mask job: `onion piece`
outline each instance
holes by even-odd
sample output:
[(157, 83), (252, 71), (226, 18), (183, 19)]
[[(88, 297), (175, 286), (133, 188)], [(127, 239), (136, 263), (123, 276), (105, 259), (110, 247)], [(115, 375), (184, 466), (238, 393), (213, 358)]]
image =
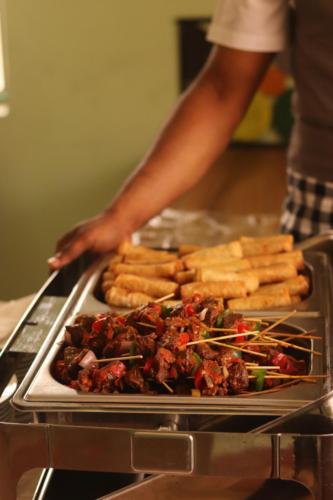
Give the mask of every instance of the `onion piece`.
[(79, 363), (79, 366), (83, 368), (85, 368), (87, 367), (97, 359), (95, 354), (93, 351), (89, 350), (86, 353)]
[(199, 314), (199, 319), (202, 321), (204, 321), (206, 315), (208, 311), (208, 308), (204, 308)]

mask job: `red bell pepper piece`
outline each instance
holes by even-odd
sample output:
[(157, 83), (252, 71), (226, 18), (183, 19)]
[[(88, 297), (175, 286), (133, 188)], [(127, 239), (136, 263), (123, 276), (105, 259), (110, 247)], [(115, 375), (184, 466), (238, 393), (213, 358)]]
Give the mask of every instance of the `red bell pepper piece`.
[(194, 378), (194, 385), (196, 389), (200, 389), (201, 387), (202, 380), (203, 378), (203, 374), (204, 370), (203, 370), (202, 366), (200, 366), (195, 373)]
[(185, 345), (189, 342), (190, 338), (188, 333), (184, 332), (182, 333), (180, 333), (178, 339), (178, 343), (180, 346), (184, 346)]
[(152, 356), (146, 359), (143, 369), (143, 372), (148, 375), (152, 367), (154, 361), (154, 357)]
[(98, 319), (92, 323), (92, 330), (97, 333), (101, 333), (100, 332), (104, 325), (106, 321), (105, 322), (105, 318), (100, 318), (102, 319)]
[(184, 309), (186, 316), (193, 316), (195, 314), (195, 310), (192, 304), (190, 303), (189, 303), (184, 306)]

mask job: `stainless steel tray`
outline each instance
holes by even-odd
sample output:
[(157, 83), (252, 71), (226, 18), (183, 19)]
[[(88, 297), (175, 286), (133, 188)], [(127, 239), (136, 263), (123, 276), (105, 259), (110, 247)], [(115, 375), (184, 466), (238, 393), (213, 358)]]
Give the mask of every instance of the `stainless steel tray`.
[[(315, 329), (321, 340), (311, 341), (313, 349), (322, 352), (322, 356), (311, 356), (309, 362), (309, 374), (325, 374), (328, 378), (319, 380), (315, 385), (303, 382), (275, 393), (259, 395), (255, 397), (232, 396), (228, 397), (209, 397), (193, 398), (189, 396), (125, 394), (108, 394), (80, 393), (57, 382), (51, 375), (50, 368), (64, 338), (64, 326), (78, 313), (94, 313), (109, 310), (108, 306), (96, 299), (96, 287), (107, 262), (102, 261), (93, 265), (84, 273), (70, 299), (72, 307), (66, 306), (64, 314), (59, 317), (56, 325), (52, 328), (42, 349), (13, 400), (15, 408), (39, 412), (96, 412), (119, 413), (156, 413), (245, 415), (283, 415), (318, 398), (332, 388), (331, 360), (333, 354), (331, 344), (330, 333), (332, 325), (331, 304), (332, 303), (331, 264), (326, 254), (319, 252), (307, 252), (306, 256), (307, 270), (312, 282), (310, 296), (297, 306), (298, 313), (286, 324), (301, 331)], [(270, 316), (274, 311), (267, 311), (259, 314)], [(284, 311), (279, 311), (278, 315), (283, 315)]]

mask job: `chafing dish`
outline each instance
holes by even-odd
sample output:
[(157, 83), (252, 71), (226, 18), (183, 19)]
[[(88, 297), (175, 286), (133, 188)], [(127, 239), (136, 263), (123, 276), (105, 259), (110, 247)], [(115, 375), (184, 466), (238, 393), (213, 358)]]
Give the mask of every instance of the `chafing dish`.
[[(330, 307), (332, 292), (329, 279), (331, 273), (329, 260), (325, 254), (308, 252), (306, 257), (307, 269), (311, 282), (311, 295), (298, 306), (298, 313), (283, 326), (289, 330), (298, 333), (314, 329), (321, 340), (306, 341), (314, 350), (322, 352), (322, 356), (309, 355), (305, 357), (309, 374), (327, 375), (315, 384), (302, 382), (271, 394), (264, 394), (253, 397), (234, 396), (230, 397), (208, 397), (194, 398), (190, 396), (127, 394), (108, 394), (80, 393), (56, 381), (51, 374), (51, 365), (58, 352), (64, 336), (64, 325), (70, 323), (78, 313), (96, 313), (108, 310), (108, 306), (97, 299), (96, 289), (102, 272), (106, 265), (105, 261), (95, 263), (83, 274), (70, 298), (71, 306), (67, 307), (66, 312), (60, 316), (48, 336), (42, 350), (38, 355), (29, 376), (25, 380), (13, 400), (16, 408), (33, 410), (39, 413), (44, 412), (47, 421), (51, 412), (69, 412), (84, 413), (91, 412), (114, 413), (184, 414), (243, 415), (281, 415), (315, 400), (332, 387), (330, 361), (333, 355), (329, 333), (332, 323)], [(267, 311), (259, 314), (270, 316), (273, 312)], [(285, 315), (287, 311), (278, 311), (279, 316)]]
[[(226, 403), (217, 398), (189, 398), (174, 396), (155, 396), (151, 399), (141, 395), (91, 395), (83, 396), (53, 380), (48, 370), (64, 334), (64, 325), (78, 312), (100, 312), (107, 307), (96, 298), (95, 291), (104, 262), (95, 263), (83, 272), (79, 272), (69, 281), (65, 280), (66, 270), (51, 278), (18, 326), (2, 354), (2, 366), (10, 368), (15, 349), (26, 328), (38, 328), (40, 323), (33, 325), (32, 317), (39, 314), (41, 304), (54, 303), (52, 326), (42, 321), (45, 340), (27, 374), (13, 398), (13, 404), (16, 409), (33, 412), (35, 423), (28, 425), (0, 423), (0, 446), (10, 459), (0, 469), (0, 491), (11, 466), (15, 481), (24, 469), (39, 466), (68, 469), (139, 473), (221, 476), (229, 476), (263, 479), (271, 477), (298, 480), (311, 488), (317, 498), (330, 498), (326, 492), (332, 492), (329, 474), (325, 474), (324, 460), (332, 472), (330, 455), (333, 441), (332, 410), (332, 351), (330, 338), (332, 327), (332, 264), (333, 232), (317, 240), (307, 242), (306, 260), (312, 283), (311, 296), (297, 307), (297, 312), (287, 325), (301, 331), (314, 328), (323, 340), (313, 341), (313, 348), (322, 352), (322, 356), (308, 359), (309, 372), (327, 375), (325, 381), (314, 384), (301, 383), (272, 395), (244, 398), (230, 397)], [(265, 432), (255, 432), (264, 424), (273, 425), (279, 415), (291, 422), (295, 412), (297, 418), (290, 431), (272, 427), (263, 428)], [(307, 423), (298, 428), (304, 405), (310, 412), (311, 428)], [(310, 454), (312, 458), (310, 465), (303, 458)], [(272, 310), (261, 314), (271, 316)], [(299, 453), (300, 446), (304, 452)]]

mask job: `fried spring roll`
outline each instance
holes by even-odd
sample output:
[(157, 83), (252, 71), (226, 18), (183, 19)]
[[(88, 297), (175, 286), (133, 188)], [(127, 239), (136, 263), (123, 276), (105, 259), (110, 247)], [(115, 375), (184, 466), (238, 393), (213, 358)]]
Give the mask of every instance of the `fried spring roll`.
[(241, 237), (240, 242), (242, 250), (244, 257), (260, 255), (267, 254), (274, 254), (282, 252), (288, 252), (292, 251), (293, 247), (293, 239), (292, 235), (275, 235), (277, 236), (253, 238), (249, 237)]
[(279, 294), (271, 295), (264, 295), (252, 296), (242, 299), (233, 299), (228, 301), (228, 308), (232, 310), (266, 310), (277, 307), (290, 306), (292, 302), (289, 293), (285, 291)]
[(156, 250), (143, 246), (135, 246), (128, 242), (123, 242), (118, 248), (118, 253), (123, 256), (123, 262), (129, 263), (152, 264), (172, 261), (177, 260), (177, 256), (169, 252), (160, 250)]
[(213, 269), (215, 268), (209, 268), (207, 272), (207, 268), (206, 268), (196, 270), (196, 281), (208, 282), (229, 281), (243, 281), (246, 287), (247, 292), (253, 292), (258, 289), (259, 285), (258, 277), (250, 273), (246, 274), (244, 271), (240, 277), (240, 273), (230, 272), (220, 272)]
[(122, 262), (123, 257), (120, 255), (112, 255), (109, 260), (109, 267), (111, 270), (113, 266), (121, 262)]
[(254, 295), (273, 294), (283, 292), (284, 290), (288, 291), (290, 295), (307, 295), (309, 292), (309, 282), (308, 278), (302, 275), (298, 275), (297, 277), (275, 284), (271, 285), (266, 285), (259, 287), (257, 291), (254, 292)]
[[(271, 266), (253, 269), (250, 271), (245, 271), (244, 273), (250, 273), (258, 277), (260, 284), (264, 284), (285, 281), (285, 280), (293, 278), (297, 276), (297, 271), (294, 265), (288, 263), (283, 264), (278, 264)], [(242, 275), (243, 273), (241, 272), (238, 274)]]
[(196, 268), (196, 279), (199, 281), (209, 281), (208, 277), (214, 273), (235, 272), (243, 271), (251, 269), (251, 265), (248, 259), (232, 259), (222, 264), (208, 266)]
[(291, 298), (291, 303), (292, 305), (296, 305), (300, 303), (302, 300), (301, 296), (299, 295), (292, 295)]
[(203, 248), (202, 247), (201, 245), (191, 244), (181, 244), (180, 246), (179, 244), (178, 253), (179, 257), (182, 257), (186, 255), (190, 254), (199, 250)]
[(112, 286), (113, 285), (113, 281), (103, 281), (101, 285), (102, 290), (105, 295), (106, 293)]
[(182, 269), (183, 265), (181, 260), (176, 260), (172, 262), (168, 262), (160, 264), (135, 264), (119, 263), (115, 265), (112, 269), (116, 275), (123, 274), (129, 274), (141, 276), (163, 278), (169, 278), (173, 277), (176, 273)]
[(183, 261), (188, 269), (199, 267), (203, 267), (213, 262), (216, 263), (224, 263), (225, 259), (229, 261), (236, 258), (242, 258), (242, 248), (239, 241), (234, 241), (229, 243), (203, 249), (183, 257)]
[(195, 271), (193, 270), (187, 270), (185, 271), (181, 271), (177, 272), (175, 276), (175, 280), (178, 284), (182, 285), (183, 284), (189, 283), (194, 281), (195, 273)]
[(276, 264), (283, 263), (290, 263), (294, 265), (298, 271), (304, 268), (304, 259), (303, 254), (301, 250), (295, 250), (295, 251), (276, 254), (268, 255), (264, 255), (249, 257), (247, 258), (252, 268), (264, 267), (269, 266)]
[(103, 281), (113, 281), (115, 276), (113, 272), (109, 270), (107, 270), (103, 273), (102, 277)]
[(127, 274), (121, 274), (116, 277), (114, 282), (115, 286), (121, 287), (133, 292), (140, 292), (144, 293), (153, 297), (162, 297), (172, 293), (176, 293), (179, 287), (179, 284), (167, 280), (155, 278), (150, 278), (139, 276)]
[(129, 292), (128, 290), (118, 287), (112, 286), (106, 293), (106, 300), (109, 305), (119, 307), (135, 308), (153, 301), (155, 299), (150, 296), (143, 293), (137, 292)]
[(217, 297), (229, 298), (236, 297), (245, 297), (247, 293), (246, 287), (244, 281), (222, 281), (220, 282), (195, 282), (187, 284), (181, 286), (181, 294), (182, 298), (187, 298), (191, 297), (194, 293), (198, 293), (204, 298), (212, 296)]

